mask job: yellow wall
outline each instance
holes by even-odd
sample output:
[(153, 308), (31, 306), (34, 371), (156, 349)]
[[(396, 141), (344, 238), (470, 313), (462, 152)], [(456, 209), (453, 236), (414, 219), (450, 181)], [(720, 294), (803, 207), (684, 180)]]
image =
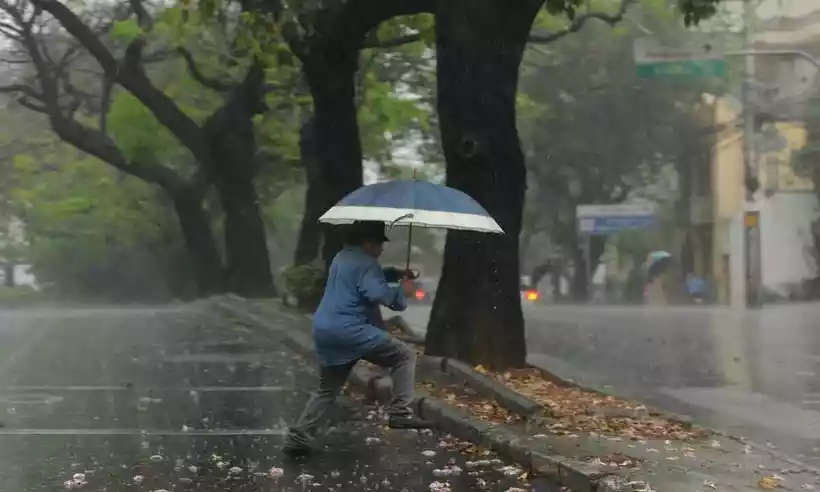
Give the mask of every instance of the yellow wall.
[[(739, 117), (722, 98), (715, 101), (715, 125), (728, 125), (723, 132), (719, 133), (712, 155), (712, 193), (713, 215), (712, 276), (720, 302), (728, 302), (729, 279), (724, 252), (729, 250), (729, 228), (731, 220), (741, 214), (745, 197), (745, 187), (743, 177), (743, 138), (742, 127), (733, 123)], [(763, 190), (769, 182), (767, 159), (772, 156), (777, 158), (777, 191), (811, 191), (813, 187), (810, 180), (796, 175), (792, 163), (793, 153), (805, 145), (806, 137), (804, 128), (798, 123), (781, 122), (777, 124), (777, 128), (782, 135), (786, 137), (788, 144), (782, 151), (758, 155), (758, 178)]]

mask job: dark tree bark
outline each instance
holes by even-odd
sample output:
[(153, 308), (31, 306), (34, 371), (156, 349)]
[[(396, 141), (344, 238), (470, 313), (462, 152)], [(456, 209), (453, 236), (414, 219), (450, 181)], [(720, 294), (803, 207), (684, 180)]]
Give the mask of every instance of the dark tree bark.
[(533, 0), (452, 0), (436, 4), (436, 21), (438, 82), (438, 108), (443, 146), (447, 164), (447, 184), (469, 194), (485, 207), (505, 231), (504, 236), (452, 231), (448, 234), (443, 271), (427, 332), (426, 352), (431, 355), (452, 357), (498, 369), (525, 366), (526, 348), (519, 290), (519, 240), (526, 183), (526, 170), (516, 126), (515, 104), (519, 67), (531, 26), (542, 2)]
[(203, 206), (203, 198), (200, 194), (192, 190), (181, 190), (174, 193), (173, 198), (174, 207), (191, 263), (192, 270), (196, 281), (198, 294), (203, 297), (224, 292), (224, 273), (221, 259), (216, 240), (211, 228), (209, 216)]
[[(315, 204), (321, 215), (349, 193), (362, 186), (362, 153), (355, 101), (355, 77), (358, 61), (358, 44), (350, 46), (342, 44), (313, 51), (311, 56), (303, 60), (303, 67), (314, 101), (314, 125), (317, 155), (321, 168), (320, 176), (321, 190)], [(341, 248), (342, 240), (338, 227), (324, 227), (324, 243), (322, 256), (327, 266)]]
[(15, 270), (15, 264), (3, 264), (4, 278), (4, 287), (16, 287)]
[(264, 81), (264, 71), (261, 63), (255, 63), (249, 70), (242, 83), (235, 87), (227, 97), (225, 103), (203, 124), (203, 132), (208, 143), (208, 159), (204, 163), (218, 192), (224, 215), (224, 226), (228, 289), (247, 297), (268, 297), (277, 295), (271, 273), (265, 230), (254, 182), (257, 171), (256, 160), (257, 148), (252, 117), (260, 111), (262, 85)]
[(301, 265), (310, 263), (318, 258), (322, 237), (322, 229), (318, 221), (319, 217), (326, 211), (324, 197), (321, 163), (318, 155), (318, 148), (313, 118), (312, 116), (303, 123), (300, 133), (300, 144), (301, 162), (305, 170), (306, 176), (305, 206), (294, 256), (294, 264)]

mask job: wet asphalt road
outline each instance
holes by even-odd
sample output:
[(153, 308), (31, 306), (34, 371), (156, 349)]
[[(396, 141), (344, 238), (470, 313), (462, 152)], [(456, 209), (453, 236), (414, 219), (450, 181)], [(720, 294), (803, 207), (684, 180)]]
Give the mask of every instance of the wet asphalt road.
[[(504, 475), (500, 465), (471, 474), (464, 462), (472, 456), (456, 450), (460, 444), (444, 436), (406, 431), (391, 431), (369, 420), (374, 415), (350, 397), (336, 416), (336, 424), (323, 439), (324, 451), (303, 461), (288, 461), (279, 451), (286, 425), (296, 419), (316, 382), (312, 365), (275, 342), (241, 326), (228, 326), (210, 313), (197, 307), (150, 309), (85, 309), (50, 311), (0, 311), (0, 479), (0, 490), (14, 492), (65, 490), (65, 482), (80, 473), (87, 483), (79, 490), (100, 491), (256, 491), (355, 490), (426, 491), (434, 481), (449, 482), (453, 491), (531, 489)], [(460, 475), (438, 478), (434, 471), (453, 463), (465, 470)], [(274, 480), (268, 472), (273, 466), (283, 469), (283, 477)], [(550, 490), (546, 484), (537, 484), (531, 490)], [(422, 456), (424, 450), (436, 451), (433, 457)]]
[[(759, 311), (734, 311), (727, 308), (706, 307), (524, 306), (530, 361), (574, 380), (641, 400), (672, 412), (690, 415), (703, 424), (749, 438), (762, 444), (769, 443), (786, 453), (820, 467), (820, 304), (794, 304), (768, 307)], [(412, 307), (405, 317), (414, 325), (424, 325), (429, 314), (429, 308)]]

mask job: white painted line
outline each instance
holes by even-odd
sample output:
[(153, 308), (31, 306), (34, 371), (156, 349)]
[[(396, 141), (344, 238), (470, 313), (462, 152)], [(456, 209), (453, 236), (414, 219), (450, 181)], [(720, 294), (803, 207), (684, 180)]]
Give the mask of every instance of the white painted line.
[(28, 436), (62, 436), (85, 435), (116, 436), (176, 436), (180, 437), (227, 436), (279, 436), (286, 435), (288, 431), (285, 427), (277, 429), (241, 429), (233, 430), (229, 429), (180, 431), (160, 430), (120, 429), (0, 429), (0, 436), (13, 436), (17, 435)]
[(0, 393), (5, 392), (47, 392), (51, 391), (55, 392), (66, 391), (115, 391), (130, 392), (141, 394), (152, 391), (157, 392), (178, 391), (191, 392), (189, 391), (206, 392), (270, 392), (297, 391), (296, 387), (270, 386), (213, 386), (191, 387), (134, 387), (97, 385), (73, 385), (69, 386), (9, 386), (0, 390)]

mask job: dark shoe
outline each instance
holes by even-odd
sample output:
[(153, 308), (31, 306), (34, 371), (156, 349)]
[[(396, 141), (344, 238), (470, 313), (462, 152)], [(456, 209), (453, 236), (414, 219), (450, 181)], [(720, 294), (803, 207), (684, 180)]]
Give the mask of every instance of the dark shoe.
[(393, 416), (389, 417), (388, 426), (393, 429), (427, 429), (435, 427), (435, 423), (418, 417), (413, 415), (406, 416)]
[(307, 437), (300, 433), (291, 431), (285, 438), (285, 441), (282, 449), (285, 454), (292, 457), (298, 457), (310, 454), (314, 451), (312, 446), (311, 446)]
[(283, 446), (282, 451), (290, 457), (298, 457), (305, 456), (310, 454), (314, 451), (312, 447), (306, 444), (300, 444), (292, 442), (286, 442)]

